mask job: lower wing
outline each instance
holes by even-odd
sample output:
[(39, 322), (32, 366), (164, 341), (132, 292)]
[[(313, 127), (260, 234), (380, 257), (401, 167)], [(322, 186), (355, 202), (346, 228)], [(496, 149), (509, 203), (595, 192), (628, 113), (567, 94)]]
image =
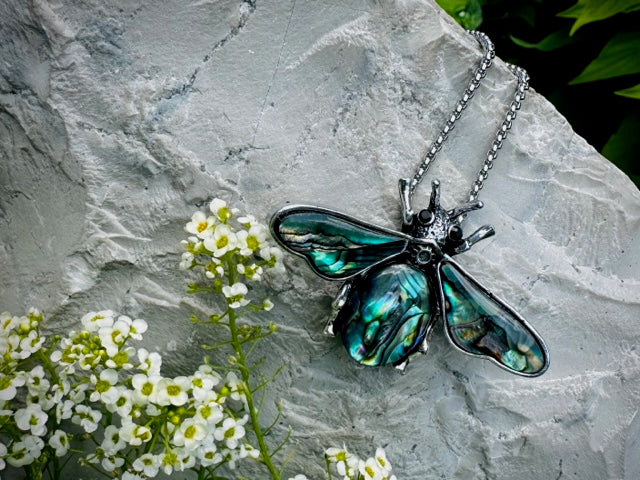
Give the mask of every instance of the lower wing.
[(449, 338), (454, 345), (467, 353), (489, 358), (503, 368), (513, 373), (525, 376), (538, 376), (545, 372), (549, 365), (548, 351), (542, 339), (526, 320), (511, 307), (491, 293), (449, 257), (445, 256), (438, 266), (438, 275), (442, 290), (442, 303), (445, 327)]

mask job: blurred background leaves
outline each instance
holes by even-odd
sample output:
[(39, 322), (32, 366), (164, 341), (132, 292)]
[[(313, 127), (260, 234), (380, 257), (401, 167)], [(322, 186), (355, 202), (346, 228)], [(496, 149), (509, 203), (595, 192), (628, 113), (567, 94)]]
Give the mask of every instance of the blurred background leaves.
[(479, 29), (488, 34), (497, 46), (497, 53), (502, 59), (526, 68), (530, 73), (532, 87), (551, 101), (573, 126), (574, 130), (622, 170), (640, 187), (640, 0), (522, 0), (515, 2), (508, 0), (436, 0), (438, 4), (466, 29)]

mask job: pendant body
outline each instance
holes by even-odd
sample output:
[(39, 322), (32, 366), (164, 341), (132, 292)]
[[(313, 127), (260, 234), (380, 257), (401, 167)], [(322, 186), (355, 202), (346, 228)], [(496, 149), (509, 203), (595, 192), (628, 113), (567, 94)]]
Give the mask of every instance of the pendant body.
[(353, 283), (345, 302), (335, 318), (334, 329), (339, 332), (346, 350), (353, 359), (364, 365), (375, 366), (401, 363), (412, 353), (417, 350), (424, 340), (434, 312), (432, 304), (430, 282), (425, 273), (405, 263), (393, 263), (373, 268)]
[(493, 226), (485, 225), (465, 238), (460, 224), (466, 213), (483, 207), (480, 202), (470, 202), (448, 211), (441, 207), (439, 201), (439, 182), (434, 181), (429, 206), (416, 214), (411, 208), (407, 180), (400, 180), (400, 189), (403, 212), (402, 232), (373, 225), (332, 210), (311, 206), (288, 206), (275, 213), (270, 224), (273, 237), (286, 249), (304, 258), (315, 272), (324, 279), (345, 281), (334, 303), (334, 308), (326, 332), (339, 334), (348, 353), (355, 361), (368, 366), (393, 365), (403, 370), (413, 353), (426, 352), (430, 333), (439, 318), (453, 347), (467, 354), (488, 359), (510, 372), (524, 376), (539, 376), (549, 367), (549, 356), (546, 346), (532, 326), (508, 304), (494, 295), (453, 260), (452, 256), (466, 251), (475, 243), (494, 234)]

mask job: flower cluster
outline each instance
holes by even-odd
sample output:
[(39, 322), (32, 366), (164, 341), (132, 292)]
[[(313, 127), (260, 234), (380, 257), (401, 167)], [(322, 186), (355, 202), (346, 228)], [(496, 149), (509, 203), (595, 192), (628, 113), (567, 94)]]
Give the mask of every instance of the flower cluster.
[[(377, 449), (374, 456), (365, 460), (360, 459), (355, 455), (347, 451), (345, 447), (341, 448), (336, 448), (332, 447), (325, 450), (325, 459), (329, 478), (333, 478), (333, 475), (338, 475), (341, 480), (396, 480), (396, 475), (390, 475), (392, 467), (386, 456), (385, 451), (381, 448)], [(289, 480), (309, 480), (304, 474), (299, 474), (294, 477), (289, 478)]]
[(364, 460), (349, 452), (344, 448), (330, 448), (325, 451), (325, 457), (328, 468), (334, 468), (336, 473), (344, 480), (396, 480), (396, 476), (390, 474), (392, 467), (386, 456), (385, 451), (381, 448), (377, 448), (374, 456)]
[[(229, 207), (224, 200), (216, 198), (209, 205), (209, 215), (197, 210), (185, 227), (185, 231), (193, 235), (181, 242), (186, 250), (179, 265), (181, 269), (203, 268), (206, 276), (213, 281), (214, 291), (223, 295), (231, 309), (238, 309), (251, 303), (247, 297), (248, 291), (245, 281), (259, 281), (267, 269), (272, 268), (282, 272), (282, 250), (269, 244), (267, 227), (258, 221), (251, 215), (240, 215), (237, 209)], [(273, 304), (267, 299), (260, 303), (251, 305), (257, 309), (270, 310)]]
[[(151, 478), (162, 472), (170, 475), (173, 471), (196, 470), (227, 463), (232, 469), (239, 458), (258, 458), (259, 452), (246, 441), (244, 426), (248, 420), (244, 383), (231, 371), (224, 377), (207, 364), (200, 365), (191, 376), (165, 377), (161, 375), (162, 356), (143, 348), (137, 349), (130, 345), (132, 340), (140, 340), (147, 327), (146, 321), (117, 315), (110, 310), (89, 313), (81, 319), (83, 330), (69, 332), (67, 337), (48, 339), (40, 334), (41, 314), (33, 309), (27, 316), (17, 317), (3, 312), (0, 317), (0, 471), (9, 466), (30, 468), (34, 473), (61, 466), (58, 460), (49, 465), (54, 459), (68, 455), (73, 442), (92, 437), (95, 451), (85, 450), (81, 462), (111, 476), (133, 479)], [(79, 425), (80, 432), (72, 436), (69, 423)], [(55, 471), (51, 478), (59, 478), (59, 471)]]

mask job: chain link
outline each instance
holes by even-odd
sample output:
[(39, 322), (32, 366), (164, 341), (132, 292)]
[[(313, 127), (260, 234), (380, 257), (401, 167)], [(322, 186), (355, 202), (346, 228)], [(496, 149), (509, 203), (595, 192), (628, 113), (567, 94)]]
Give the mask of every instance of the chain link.
[(488, 152), (476, 179), (473, 184), (469, 196), (469, 202), (477, 200), (479, 193), (482, 188), (499, 150), (500, 150), (509, 130), (511, 129), (513, 121), (516, 117), (516, 113), (521, 107), (522, 102), (525, 98), (529, 85), (529, 75), (523, 68), (511, 64), (507, 64), (508, 69), (518, 78), (518, 83), (513, 100), (501, 125), (497, 131), (493, 142)]
[[(468, 85), (449, 118), (428, 151), (424, 156), (413, 177), (410, 182), (410, 192), (413, 193), (415, 189), (423, 179), (432, 162), (463, 112), (476, 91), (495, 57), (495, 47), (487, 35), (478, 31), (468, 31), (480, 44), (485, 52)], [(479, 192), (482, 188), (499, 150), (510, 129), (523, 100), (528, 86), (529, 77), (526, 71), (519, 67), (507, 63), (508, 68), (518, 79), (518, 84), (513, 100), (488, 152), (476, 179), (473, 183), (470, 193), (469, 201), (477, 200)]]

